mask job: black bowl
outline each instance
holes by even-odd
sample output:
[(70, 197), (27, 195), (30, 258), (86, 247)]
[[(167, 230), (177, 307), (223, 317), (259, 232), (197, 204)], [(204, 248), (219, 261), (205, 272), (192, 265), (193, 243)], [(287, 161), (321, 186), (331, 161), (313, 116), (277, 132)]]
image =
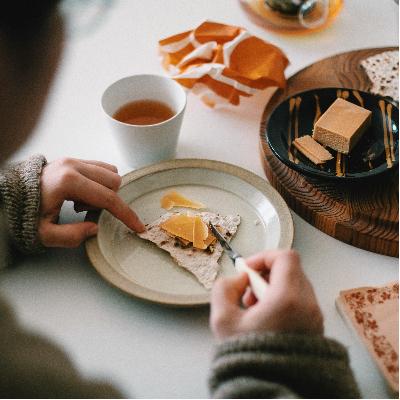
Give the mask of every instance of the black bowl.
[[(276, 156), (285, 164), (291, 168), (306, 175), (323, 178), (345, 181), (369, 178), (386, 173), (398, 168), (398, 143), (399, 131), (398, 108), (394, 102), (387, 98), (356, 90), (340, 88), (323, 88), (298, 93), (287, 99), (277, 106), (272, 113), (266, 126), (266, 136), (271, 149)], [(371, 125), (348, 155), (344, 155), (329, 149), (334, 159), (322, 165), (315, 165), (291, 144), (296, 137), (312, 134), (314, 123), (339, 96), (372, 112)]]

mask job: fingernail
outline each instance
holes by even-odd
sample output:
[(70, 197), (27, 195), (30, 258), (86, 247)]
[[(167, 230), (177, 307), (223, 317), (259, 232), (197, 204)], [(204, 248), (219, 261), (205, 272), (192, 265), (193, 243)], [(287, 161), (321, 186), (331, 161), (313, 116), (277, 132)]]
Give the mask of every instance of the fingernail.
[(89, 228), (87, 232), (88, 236), (92, 236), (96, 235), (98, 231), (98, 227), (97, 225), (93, 225), (93, 226)]
[(146, 229), (144, 224), (142, 222), (138, 230), (139, 233), (141, 233), (145, 231)]

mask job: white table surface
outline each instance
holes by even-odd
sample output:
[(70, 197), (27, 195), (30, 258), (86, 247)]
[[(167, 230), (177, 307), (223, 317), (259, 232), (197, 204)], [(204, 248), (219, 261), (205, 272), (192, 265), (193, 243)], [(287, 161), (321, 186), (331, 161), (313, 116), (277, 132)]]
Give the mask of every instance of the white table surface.
[[(286, 36), (268, 32), (250, 22), (236, 0), (121, 0), (116, 2), (106, 19), (93, 34), (67, 39), (64, 55), (46, 109), (33, 137), (14, 158), (20, 159), (37, 152), (43, 153), (51, 160), (64, 156), (103, 160), (117, 165), (122, 173), (128, 172), (109, 133), (100, 105), (101, 94), (108, 84), (124, 76), (139, 73), (163, 73), (157, 51), (157, 40), (194, 27), (206, 19), (244, 26), (253, 33), (281, 47), (292, 61), (287, 71), (288, 76), (315, 61), (334, 54), (360, 48), (398, 45), (398, 7), (392, 0), (345, 0), (344, 8), (334, 25), (322, 32), (306, 36)], [(73, 250), (52, 250), (44, 255), (19, 261), (18, 267), (5, 273), (0, 282), (1, 292), (15, 308), (23, 325), (50, 338), (64, 348), (85, 376), (106, 379), (113, 383), (128, 397), (167, 397), (188, 398), (209, 397), (206, 383), (211, 356), (213, 340), (208, 327), (208, 309), (187, 310), (171, 309), (145, 303), (129, 297), (105, 283), (91, 266), (86, 257), (84, 247)], [(352, 247), (325, 235), (292, 212), (295, 226), (294, 246), (301, 254), (305, 271), (314, 286), (325, 316), (326, 334), (339, 340), (348, 347), (356, 378), (365, 397), (380, 398), (388, 396), (383, 380), (366, 351), (344, 324), (335, 308), (334, 301), (340, 290), (359, 286), (381, 284), (398, 279), (398, 260)], [(259, 123), (264, 106), (271, 94), (271, 89), (244, 101), (239, 108), (213, 110), (206, 107), (192, 94), (189, 98), (178, 147), (178, 158), (209, 158), (234, 163), (264, 177), (258, 145)], [(83, 215), (76, 216), (70, 206), (65, 206), (62, 221), (81, 220)]]

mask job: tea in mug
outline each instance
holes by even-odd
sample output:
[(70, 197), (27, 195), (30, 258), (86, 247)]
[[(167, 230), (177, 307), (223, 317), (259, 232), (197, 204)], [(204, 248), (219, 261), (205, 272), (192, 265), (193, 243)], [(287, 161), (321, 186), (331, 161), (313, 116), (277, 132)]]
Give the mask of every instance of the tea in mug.
[(133, 125), (154, 125), (165, 121), (173, 117), (175, 113), (167, 104), (156, 100), (144, 99), (146, 100), (138, 100), (127, 103), (121, 107), (114, 113), (113, 118), (121, 122)]

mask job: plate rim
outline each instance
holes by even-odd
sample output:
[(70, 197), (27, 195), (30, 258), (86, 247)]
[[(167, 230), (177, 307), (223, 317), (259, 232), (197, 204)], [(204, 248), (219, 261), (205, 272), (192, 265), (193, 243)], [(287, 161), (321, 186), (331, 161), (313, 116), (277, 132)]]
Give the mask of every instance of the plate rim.
[(399, 106), (394, 100), (389, 97), (376, 94), (357, 89), (344, 87), (328, 86), (326, 87), (320, 87), (296, 92), (287, 97), (276, 105), (270, 114), (266, 123), (264, 133), (268, 145), (275, 156), (288, 167), (302, 174), (310, 177), (343, 182), (359, 181), (376, 178), (381, 175), (385, 175), (389, 173), (398, 166), (399, 161), (397, 158), (393, 164), (393, 168), (380, 171), (376, 173), (370, 173), (378, 168), (372, 170), (368, 173), (360, 176), (354, 175), (341, 177), (325, 173), (325, 172), (310, 168), (309, 166), (300, 167), (295, 163), (287, 159), (280, 154), (271, 143), (268, 133), (268, 128), (271, 118), (275, 112), (282, 104), (287, 102), (291, 98), (296, 96), (319, 91), (329, 90), (356, 91), (369, 96), (384, 100), (394, 106), (399, 112)]
[[(150, 175), (169, 170), (189, 168), (199, 168), (222, 172), (235, 176), (250, 184), (263, 193), (275, 208), (281, 224), (281, 230), (279, 242), (277, 248), (284, 249), (289, 249), (293, 246), (294, 232), (294, 226), (292, 216), (288, 206), (279, 193), (271, 186), (269, 182), (252, 172), (241, 167), (225, 162), (213, 160), (188, 158), (171, 160), (150, 165), (127, 173), (122, 178), (121, 188), (140, 178)], [(85, 241), (86, 253), (92, 265), (102, 278), (108, 283), (127, 294), (136, 298), (165, 306), (180, 307), (192, 307), (209, 305), (210, 299), (210, 292), (199, 295), (172, 295), (155, 291), (137, 284), (125, 278), (110, 265), (102, 253), (96, 236)], [(97, 222), (104, 210), (100, 212), (93, 211), (88, 212), (85, 220)]]

